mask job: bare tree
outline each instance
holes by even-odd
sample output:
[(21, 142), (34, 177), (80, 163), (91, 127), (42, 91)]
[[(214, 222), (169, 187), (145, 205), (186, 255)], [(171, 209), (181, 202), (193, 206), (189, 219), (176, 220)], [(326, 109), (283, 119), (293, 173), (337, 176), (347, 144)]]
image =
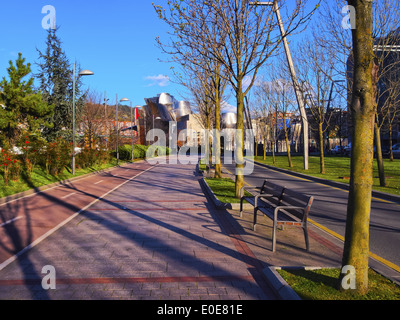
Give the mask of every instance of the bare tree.
[(278, 112), (277, 107), (277, 103), (272, 104), (270, 100), (271, 91), (271, 87), (269, 83), (265, 81), (262, 81), (255, 86), (255, 94), (256, 102), (253, 109), (252, 108), (253, 113), (258, 120), (258, 126), (263, 142), (263, 159), (266, 160), (266, 155), (268, 140), (271, 144), (271, 147), (273, 164), (275, 164), (275, 156), (276, 134), (276, 122), (277, 120), (276, 115)]
[[(337, 73), (341, 75), (342, 79), (347, 79), (351, 88), (353, 79), (347, 77), (347, 66), (351, 67), (352, 41), (350, 30), (344, 30), (342, 25), (344, 17), (342, 11), (347, 4), (346, 0), (335, 0), (324, 3), (324, 10), (320, 11), (321, 20), (324, 24), (324, 28), (318, 28), (314, 34), (320, 46), (331, 52), (335, 55), (335, 66)], [(392, 49), (393, 42), (399, 44), (399, 35), (393, 32), (400, 27), (400, 0), (379, 0), (372, 3), (372, 20), (371, 34), (374, 46), (373, 49), (376, 56), (379, 69), (378, 78), (378, 83), (400, 62), (400, 59), (389, 59)], [(379, 106), (376, 108), (377, 112), (375, 116), (375, 127), (374, 129), (377, 160), (380, 182), (380, 186), (386, 186), (381, 144), (381, 135), (380, 130), (385, 121), (387, 110)], [(375, 103), (381, 100), (380, 97), (385, 96), (384, 90), (376, 89), (376, 98)], [(348, 104), (350, 104), (350, 95), (348, 95)]]
[(328, 131), (331, 113), (327, 113), (327, 105), (330, 98), (330, 94), (333, 76), (334, 76), (334, 58), (331, 51), (325, 50), (316, 43), (318, 42), (310, 40), (302, 44), (297, 51), (298, 55), (299, 78), (305, 83), (308, 89), (305, 93), (308, 98), (310, 112), (316, 126), (316, 130), (318, 133), (318, 137), (320, 153), (320, 173), (325, 174), (324, 143), (324, 136)]
[(88, 145), (91, 149), (95, 148), (96, 141), (101, 134), (104, 126), (104, 108), (101, 103), (99, 95), (94, 92), (92, 92), (87, 95), (86, 101), (81, 111), (80, 116), (81, 125), (80, 127), (83, 132)]
[[(208, 19), (204, 20), (194, 19), (196, 13), (201, 12), (207, 9), (206, 5), (197, 3), (195, 8), (190, 6), (196, 2), (190, 1), (170, 1), (168, 12), (160, 6), (155, 6), (160, 18), (170, 26), (173, 31), (174, 39), (167, 43), (163, 43), (160, 39), (157, 39), (158, 45), (163, 51), (171, 56), (171, 61), (179, 64), (181, 68), (181, 73), (186, 74), (185, 78), (178, 76), (178, 82), (187, 87), (192, 93), (196, 92), (195, 99), (198, 100), (199, 94), (208, 101), (204, 106), (204, 99), (201, 104), (206, 114), (209, 114), (209, 101), (213, 102), (215, 113), (215, 128), (214, 135), (215, 146), (214, 150), (215, 160), (215, 177), (221, 177), (221, 152), (220, 141), (221, 119), (221, 105), (228, 78), (223, 65), (211, 55), (208, 54), (211, 46), (216, 51), (215, 43), (224, 41), (225, 35), (217, 32), (219, 16), (208, 10)], [(194, 76), (198, 81), (196, 88), (191, 88), (191, 80)], [(210, 30), (211, 39), (203, 38), (204, 30)], [(207, 128), (212, 129), (211, 123), (207, 119), (208, 123)], [(209, 158), (213, 156), (210, 153)], [(199, 90), (204, 90), (200, 93)]]
[(388, 89), (386, 90), (386, 94), (382, 108), (386, 111), (386, 128), (388, 132), (389, 136), (389, 147), (390, 161), (394, 161), (393, 154), (393, 128), (396, 121), (399, 123), (400, 115), (400, 77), (397, 70), (397, 72), (391, 72), (386, 78), (385, 76), (384, 84)]
[(275, 137), (279, 137), (283, 133), (287, 152), (288, 164), (289, 167), (293, 167), (291, 155), (291, 149), (289, 140), (289, 132), (293, 116), (294, 107), (296, 98), (294, 92), (292, 81), (289, 81), (290, 73), (283, 60), (279, 58), (277, 66), (272, 66), (268, 68), (267, 77), (267, 82), (264, 83), (264, 87), (269, 87), (264, 89), (268, 103), (273, 110), (274, 132)]
[[(282, 41), (278, 25), (274, 18), (274, 8), (270, 6), (256, 8), (250, 4), (248, 0), (231, 0), (227, 1), (221, 0), (209, 0), (198, 2), (193, 0), (179, 1), (178, 7), (183, 3), (189, 4), (181, 15), (185, 17), (183, 20), (192, 27), (199, 43), (207, 43), (208, 55), (222, 64), (229, 74), (227, 79), (235, 92), (237, 104), (237, 120), (236, 141), (238, 141), (235, 152), (237, 161), (236, 166), (236, 196), (240, 197), (240, 190), (244, 183), (243, 169), (244, 171), (243, 142), (244, 118), (244, 98), (253, 85), (259, 69), (276, 50)], [(290, 34), (310, 16), (304, 15), (303, 7), (306, 1), (298, 0), (294, 9), (287, 17), (286, 37)], [(215, 13), (218, 18), (218, 28), (205, 28), (204, 26)], [(248, 87), (244, 88), (243, 82), (246, 76), (250, 79)], [(217, 30), (220, 35), (216, 39), (215, 34)]]

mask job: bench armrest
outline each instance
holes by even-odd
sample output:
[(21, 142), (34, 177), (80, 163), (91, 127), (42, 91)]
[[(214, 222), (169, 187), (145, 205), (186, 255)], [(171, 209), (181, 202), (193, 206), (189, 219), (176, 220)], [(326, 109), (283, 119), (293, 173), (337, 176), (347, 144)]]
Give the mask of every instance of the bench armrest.
[(255, 207), (257, 207), (258, 199), (261, 198), (271, 198), (276, 196), (272, 194), (263, 193), (265, 194), (259, 194), (255, 196)]
[(240, 195), (242, 199), (244, 195), (244, 190), (255, 190), (259, 187), (255, 186), (243, 186), (240, 190)]
[(276, 222), (278, 213), (280, 210), (289, 210), (291, 209), (302, 210), (304, 214), (306, 209), (305, 207), (291, 206), (277, 206), (276, 208), (275, 206), (274, 215), (274, 219)]

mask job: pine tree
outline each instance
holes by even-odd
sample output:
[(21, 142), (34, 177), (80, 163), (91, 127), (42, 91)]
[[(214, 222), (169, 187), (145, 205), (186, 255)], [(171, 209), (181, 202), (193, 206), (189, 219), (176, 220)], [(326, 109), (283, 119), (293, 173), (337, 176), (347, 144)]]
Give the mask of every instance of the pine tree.
[(33, 132), (46, 127), (51, 127), (51, 124), (45, 120), (53, 113), (53, 106), (48, 104), (43, 100), (40, 92), (35, 91), (33, 84), (34, 78), (32, 77), (25, 81), (24, 78), (31, 73), (31, 63), (25, 64), (25, 60), (20, 52), (14, 66), (11, 60), (9, 69), (7, 69), (9, 80), (4, 77), (0, 83), (0, 100), (4, 106), (0, 108), (0, 127), (2, 144), (14, 145), (19, 135), (22, 130)]
[[(44, 53), (38, 50), (40, 63), (37, 63), (40, 71), (36, 76), (39, 81), (39, 87), (43, 95), (43, 99), (49, 104), (55, 105), (53, 116), (48, 120), (53, 124), (53, 127), (44, 131), (45, 138), (50, 141), (58, 137), (62, 137), (67, 139), (71, 139), (72, 133), (73, 77), (73, 68), (62, 48), (62, 43), (60, 39), (57, 35), (58, 28), (54, 29), (49, 29), (46, 44), (46, 49)], [(78, 115), (82, 105), (82, 98), (80, 95), (80, 82), (78, 78), (76, 85), (76, 111)]]

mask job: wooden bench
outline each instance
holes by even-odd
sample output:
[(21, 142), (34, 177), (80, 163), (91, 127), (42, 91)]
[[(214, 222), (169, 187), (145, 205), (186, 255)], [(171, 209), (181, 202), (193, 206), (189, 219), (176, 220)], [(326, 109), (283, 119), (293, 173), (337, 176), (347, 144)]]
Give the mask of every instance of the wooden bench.
[[(275, 184), (267, 180), (266, 179), (261, 187), (251, 186), (243, 187), (241, 191), (240, 211), (240, 215), (242, 218), (243, 206), (243, 201), (246, 201), (254, 207), (253, 230), (256, 230), (257, 218), (257, 212), (260, 211), (273, 221), (272, 247), (272, 251), (275, 252), (276, 246), (276, 230), (278, 225), (284, 226), (285, 225), (297, 226), (302, 228), (305, 236), (306, 250), (309, 251), (309, 245), (307, 225), (307, 218), (314, 198), (295, 191)], [(244, 189), (253, 194), (251, 196), (243, 196)]]

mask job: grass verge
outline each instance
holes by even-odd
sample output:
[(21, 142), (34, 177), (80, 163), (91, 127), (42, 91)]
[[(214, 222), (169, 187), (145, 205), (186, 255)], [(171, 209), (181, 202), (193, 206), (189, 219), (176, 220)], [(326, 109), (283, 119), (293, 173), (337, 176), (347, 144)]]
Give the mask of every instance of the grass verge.
[[(17, 181), (10, 181), (9, 185), (7, 186), (4, 185), (4, 180), (0, 178), (0, 198), (12, 195), (32, 189), (40, 187), (61, 181), (91, 173), (117, 166), (116, 159), (113, 159), (111, 162), (100, 165), (93, 166), (83, 169), (77, 169), (73, 177), (71, 170), (67, 168), (63, 170), (63, 172), (56, 176), (54, 175), (47, 174), (45, 170), (38, 167), (33, 170), (30, 180), (23, 176)], [(123, 164), (125, 162), (120, 160), (120, 164)]]
[[(205, 180), (215, 195), (218, 199), (220, 201), (224, 203), (240, 203), (240, 199), (236, 198), (235, 195), (235, 183), (232, 179), (228, 178), (205, 178)], [(246, 191), (245, 190), (245, 195), (250, 196), (251, 194)]]
[[(304, 170), (303, 157), (301, 156), (292, 156), (293, 167), (291, 169), (288, 164), (287, 156), (276, 156), (276, 161), (273, 165), (272, 156), (267, 156), (265, 160), (261, 156), (255, 157), (255, 161), (279, 168), (300, 173), (333, 181), (345, 183), (349, 183), (350, 171), (350, 158), (346, 157), (330, 156), (325, 156), (325, 164), (326, 174), (320, 174), (320, 158), (313, 156), (309, 157), (309, 170)], [(400, 160), (396, 159), (392, 162), (388, 159), (384, 159), (384, 164), (387, 187), (380, 187), (378, 169), (376, 159), (374, 162), (374, 170), (373, 189), (379, 191), (397, 195), (400, 195)]]
[(340, 269), (332, 268), (325, 268), (327, 269), (306, 270), (302, 269), (290, 270), (278, 269), (277, 271), (283, 278), (302, 299), (307, 300), (400, 300), (400, 287), (393, 282), (384, 277), (373, 270), (369, 268), (369, 292), (364, 296), (348, 290), (341, 291), (337, 289), (338, 284), (338, 280), (340, 273)]

